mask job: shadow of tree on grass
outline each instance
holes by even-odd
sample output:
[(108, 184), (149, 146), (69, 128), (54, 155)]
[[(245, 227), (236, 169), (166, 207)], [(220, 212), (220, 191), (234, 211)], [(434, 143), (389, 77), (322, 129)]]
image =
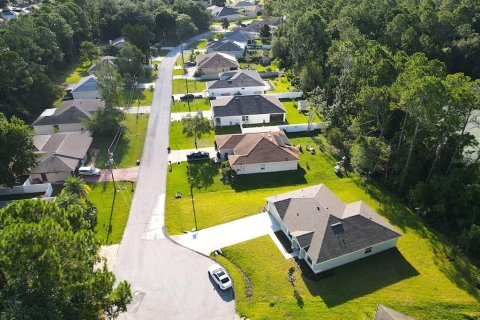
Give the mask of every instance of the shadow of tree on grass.
[(186, 170), (187, 180), (189, 176), (194, 179), (192, 179), (193, 186), (199, 189), (204, 188), (211, 186), (214, 182), (215, 177), (219, 175), (220, 164), (214, 162), (209, 160), (205, 161), (197, 162), (193, 163), (189, 163)]

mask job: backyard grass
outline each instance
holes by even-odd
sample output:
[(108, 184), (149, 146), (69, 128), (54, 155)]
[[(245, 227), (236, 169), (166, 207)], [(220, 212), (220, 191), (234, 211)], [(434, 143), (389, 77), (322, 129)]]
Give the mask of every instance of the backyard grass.
[(298, 102), (296, 101), (290, 100), (284, 101), (282, 100), (281, 102), (287, 112), (286, 117), (286, 121), (290, 124), (297, 124), (308, 123), (308, 117), (307, 113), (302, 112), (298, 111), (297, 106)]
[[(148, 114), (141, 114), (137, 119), (135, 114), (127, 114), (126, 118), (124, 122), (125, 128), (124, 133), (122, 137), (115, 148), (114, 157), (115, 163), (118, 168), (124, 168), (136, 166), (136, 160), (141, 158), (143, 150), (144, 142), (148, 124)], [(100, 149), (100, 152), (97, 158), (95, 165), (100, 168), (104, 168), (108, 158), (107, 150), (111, 144), (113, 137), (106, 138), (104, 137), (95, 137), (93, 142), (92, 147)]]
[(77, 60), (62, 69), (57, 71), (53, 78), (54, 83), (59, 84), (69, 84), (76, 83), (82, 78), (88, 76), (88, 72), (87, 71), (90, 66), (90, 62), (82, 63)]
[(137, 88), (136, 90), (135, 88), (133, 95), (131, 90), (125, 90), (124, 93), (124, 99), (126, 103), (130, 102), (130, 106), (134, 107), (135, 106), (139, 105), (140, 106), (149, 106), (151, 105), (153, 100), (154, 90), (150, 90), (149, 88), (141, 89)]
[(264, 65), (248, 62), (240, 62), (240, 68), (243, 69), (253, 69), (258, 71), (259, 72), (266, 72), (268, 67), (269, 68), (272, 69), (269, 71), (275, 71), (279, 69), (277, 67), (273, 65), (263, 66)]
[(106, 182), (102, 183), (96, 183), (90, 184), (91, 190), (87, 198), (98, 208), (98, 218), (97, 225), (94, 231), (97, 239), (103, 244), (116, 244), (120, 243), (128, 218), (131, 203), (133, 196), (130, 183), (117, 182), (117, 186), (118, 192), (115, 192), (113, 182)]
[[(440, 241), (424, 237), (408, 227), (407, 232), (399, 242), (398, 249), (394, 249), (336, 268), (333, 276), (318, 280), (312, 280), (303, 276), (292, 260), (283, 257), (268, 235), (222, 249), (224, 257), (217, 257), (218, 261), (225, 265), (233, 278), (235, 287), (236, 310), (240, 315), (253, 319), (373, 319), (376, 305), (380, 303), (420, 320), (445, 319), (478, 319), (479, 314), (478, 301), (451, 281), (442, 269), (455, 273), (459, 280), (466, 280), (443, 255), (438, 255), (435, 251), (443, 246)], [(295, 281), (292, 285), (288, 280), (288, 275), (292, 269)], [(460, 264), (466, 263), (463, 259)]]
[[(181, 122), (171, 122), (170, 129), (170, 138), (169, 143), (172, 150), (189, 149), (194, 149), (195, 147), (194, 142), (194, 138), (192, 137), (187, 138), (182, 132), (183, 126)], [(208, 134), (204, 134), (201, 138), (197, 138), (197, 145), (199, 148), (210, 147), (214, 146), (215, 135), (213, 131)]]
[[(194, 99), (189, 102), (191, 111), (199, 111), (197, 110), (205, 111), (210, 110), (210, 101), (207, 99)], [(186, 101), (174, 101), (171, 106), (171, 112), (189, 112), (188, 107), (188, 105)]]
[(203, 40), (194, 42), (189, 45), (188, 45), (186, 49), (191, 50), (199, 49), (203, 49), (205, 48), (208, 41), (205, 39)]
[(272, 79), (269, 80), (272, 85), (274, 86), (274, 90), (267, 91), (267, 93), (270, 92), (288, 92), (293, 91), (294, 88), (292, 86), (290, 82), (287, 78), (286, 76), (282, 76), (280, 77), (279, 77)]
[[(185, 93), (187, 92), (187, 88), (184, 79), (174, 79), (176, 80), (172, 80), (172, 90), (173, 94), (180, 94)], [(206, 89), (206, 82), (204, 81), (196, 81), (188, 80), (188, 89), (189, 93), (194, 93), (201, 92)]]

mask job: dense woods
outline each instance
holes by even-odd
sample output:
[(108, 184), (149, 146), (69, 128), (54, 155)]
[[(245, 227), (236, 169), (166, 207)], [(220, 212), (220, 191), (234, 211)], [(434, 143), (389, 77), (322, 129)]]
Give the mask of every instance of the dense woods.
[(210, 16), (206, 8), (197, 1), (187, 0), (166, 1), (158, 0), (132, 1), (96, 0), (61, 0), (45, 4), (40, 8), (0, 26), (0, 107), (0, 111), (8, 118), (14, 115), (29, 123), (59, 97), (61, 90), (54, 84), (62, 70), (76, 62), (79, 56), (82, 42), (84, 43), (82, 54), (86, 50), (84, 41), (90, 41), (98, 45), (105, 44), (110, 40), (123, 35), (146, 55), (148, 55), (150, 46), (159, 47), (165, 44), (177, 42), (177, 21), (180, 29), (185, 25), (194, 27), (186, 31), (190, 33), (207, 30), (210, 22)]
[(273, 54), (292, 75), (298, 85), (308, 92), (311, 105), (331, 123), (327, 135), (340, 156), (347, 155), (353, 168), (367, 180), (374, 179), (403, 196), (417, 215), (423, 216), (430, 224), (447, 235), (465, 252), (476, 258), (480, 258), (480, 206), (476, 200), (480, 198), (479, 154), (465, 152), (470, 147), (476, 148), (478, 144), (467, 128), (476, 125), (476, 113), (480, 106), (480, 25), (480, 5), (478, 1), (460, 0), (413, 1), (332, 0), (318, 1), (296, 0), (266, 0), (267, 13), (286, 17), (271, 41)]

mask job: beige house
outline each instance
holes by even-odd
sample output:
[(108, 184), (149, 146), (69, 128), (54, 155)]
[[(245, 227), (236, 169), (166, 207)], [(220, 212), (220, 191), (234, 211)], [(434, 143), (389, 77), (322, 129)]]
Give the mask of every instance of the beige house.
[(361, 201), (346, 204), (323, 184), (318, 185), (266, 198), (266, 208), (269, 213), (280, 225), (282, 230), (290, 241), (292, 248), (299, 258), (304, 259), (314, 273), (320, 273), (365, 257), (396, 247), (397, 241), (401, 236), (390, 224), (368, 206), (365, 202)]
[(223, 157), (227, 158), (231, 168), (239, 175), (272, 172), (291, 171), (297, 170), (299, 159), (298, 154), (298, 149), (291, 145), (287, 137), (283, 131), (272, 131), (274, 132), (251, 133), (246, 134), (220, 135), (216, 136), (216, 144), (218, 150)]
[(42, 135), (37, 135), (33, 136), (34, 150), (38, 157), (38, 163), (36, 167), (31, 170), (29, 180), (33, 183), (51, 182), (51, 183), (64, 181), (68, 178), (72, 176), (77, 168), (84, 164), (86, 160), (88, 150), (93, 140), (88, 131), (82, 132), (58, 133)]
[(199, 54), (196, 59), (197, 66), (197, 70), (201, 77), (205, 77), (211, 79), (218, 79), (218, 75), (223, 72), (237, 70), (241, 68), (237, 60), (234, 56), (228, 54), (217, 52), (211, 52), (213, 53)]

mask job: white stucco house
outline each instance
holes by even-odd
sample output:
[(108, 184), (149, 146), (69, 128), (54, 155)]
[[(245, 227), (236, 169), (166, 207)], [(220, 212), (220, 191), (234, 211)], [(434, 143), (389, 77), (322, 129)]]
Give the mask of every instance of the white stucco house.
[(209, 42), (206, 46), (206, 53), (217, 52), (224, 53), (235, 57), (240, 58), (244, 57), (247, 44), (246, 42), (238, 42), (233, 40), (226, 39), (219, 41), (215, 41)]
[(284, 122), (285, 120), (286, 111), (278, 98), (274, 96), (264, 95), (246, 95), (244, 96), (235, 96), (221, 97), (211, 101), (211, 109), (215, 127), (250, 124), (256, 124), (278, 122)]
[(70, 92), (74, 100), (83, 99), (99, 99), (100, 97), (98, 88), (97, 83), (97, 78), (94, 74), (83, 78), (72, 88)]
[(197, 68), (198, 72), (201, 77), (207, 77), (211, 79), (219, 79), (219, 74), (228, 71), (234, 71), (240, 69), (240, 66), (237, 60), (234, 56), (228, 54), (217, 52), (211, 52), (213, 53), (199, 54), (196, 58)]
[(80, 132), (88, 130), (85, 122), (93, 117), (93, 113), (104, 106), (103, 100), (97, 99), (80, 99), (78, 100), (70, 100), (62, 102), (58, 108), (47, 109), (33, 122), (32, 126), (36, 134), (49, 134), (59, 132)]
[(219, 80), (207, 82), (207, 90), (210, 97), (215, 97), (237, 95), (253, 95), (264, 94), (270, 88), (261, 77), (256, 70), (236, 70), (238, 71), (225, 72), (219, 75)]
[(323, 184), (318, 185), (266, 198), (266, 209), (273, 218), (278, 221), (283, 231), (291, 243), (292, 248), (299, 258), (304, 259), (314, 273), (320, 273), (365, 257), (396, 247), (397, 241), (401, 236), (389, 223), (369, 207), (365, 202), (361, 201), (346, 204)]
[(72, 176), (77, 168), (83, 165), (87, 158), (87, 153), (93, 139), (88, 131), (82, 132), (56, 133), (53, 134), (39, 135), (33, 136), (34, 151), (37, 155), (37, 159), (38, 163), (36, 167), (31, 170), (29, 180), (33, 183), (51, 182), (51, 183), (64, 181), (68, 178)]
[(217, 149), (223, 158), (227, 158), (231, 168), (239, 175), (287, 171), (292, 171), (297, 170), (298, 166), (299, 158), (297, 154), (299, 152), (297, 148), (291, 145), (287, 137), (283, 131), (273, 131), (269, 132), (253, 133), (228, 135), (220, 135), (216, 136), (216, 141)]

